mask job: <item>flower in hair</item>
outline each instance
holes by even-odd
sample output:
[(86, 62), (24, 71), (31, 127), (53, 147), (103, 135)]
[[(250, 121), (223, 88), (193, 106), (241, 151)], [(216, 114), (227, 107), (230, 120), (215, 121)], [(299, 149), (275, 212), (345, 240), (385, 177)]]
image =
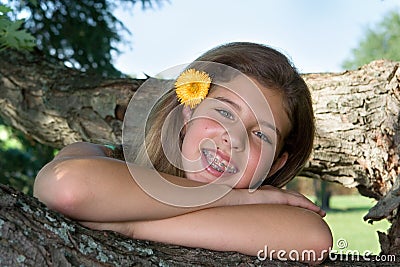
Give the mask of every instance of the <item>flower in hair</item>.
[(181, 74), (176, 81), (175, 85), (177, 97), (180, 102), (186, 106), (190, 106), (190, 108), (194, 108), (197, 105), (207, 96), (209, 88), (211, 84), (211, 78), (206, 72), (193, 69), (188, 69)]

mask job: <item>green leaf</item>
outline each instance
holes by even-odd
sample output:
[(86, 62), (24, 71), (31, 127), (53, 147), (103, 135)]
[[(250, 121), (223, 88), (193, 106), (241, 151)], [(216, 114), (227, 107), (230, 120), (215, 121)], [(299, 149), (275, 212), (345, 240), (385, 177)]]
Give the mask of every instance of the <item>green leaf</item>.
[(38, 4), (37, 0), (27, 0), (35, 7), (39, 6), (38, 5)]
[(2, 15), (12, 11), (12, 9), (10, 7), (0, 4), (0, 15)]
[(23, 20), (18, 20), (16, 21), (15, 21), (9, 25), (8, 29), (7, 27), (7, 32), (14, 32), (18, 31), (21, 27), (23, 23)]
[(13, 11), (12, 9), (4, 5), (0, 5), (0, 12), (3, 15), (0, 15), (0, 50), (8, 48), (31, 50), (35, 45), (35, 39), (32, 35), (22, 28), (24, 20), (20, 20), (12, 21), (9, 17), (5, 15), (5, 13)]
[(9, 48), (20, 49), (31, 50), (35, 45), (35, 38), (24, 29), (20, 29), (24, 21), (20, 20), (13, 22), (2, 20), (0, 20), (3, 23), (0, 23), (0, 45), (1, 49)]

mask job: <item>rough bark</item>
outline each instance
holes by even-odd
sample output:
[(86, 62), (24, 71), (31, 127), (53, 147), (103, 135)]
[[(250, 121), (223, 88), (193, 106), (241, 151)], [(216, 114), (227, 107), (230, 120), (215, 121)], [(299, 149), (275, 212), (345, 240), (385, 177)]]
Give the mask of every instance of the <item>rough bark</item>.
[(312, 157), (303, 172), (307, 176), (322, 178), (324, 180), (338, 182), (348, 187), (357, 187), (361, 194), (379, 200), (364, 218), (370, 222), (386, 218), (392, 221), (392, 225), (388, 235), (379, 233), (382, 252), (386, 254), (393, 253), (400, 254), (400, 220), (398, 210), (400, 201), (399, 186), (399, 160), (400, 128), (399, 124), (400, 106), (400, 70), (398, 62), (376, 61), (357, 70), (341, 73), (311, 74), (303, 76), (312, 90), (317, 128), (316, 140)]
[[(349, 187), (357, 187), (361, 194), (378, 199), (378, 203), (364, 219), (377, 220), (389, 217), (393, 222), (391, 232), (394, 236), (381, 236), (381, 240), (385, 240), (390, 243), (382, 244), (382, 248), (391, 248), (396, 254), (400, 254), (400, 230), (398, 214), (396, 215), (400, 200), (398, 189), (395, 185), (399, 172), (399, 106), (400, 75), (399, 62), (376, 61), (357, 70), (340, 73), (307, 74), (303, 76), (312, 90), (317, 126), (317, 136), (313, 154), (302, 174), (311, 177), (337, 182)], [(105, 143), (119, 143), (121, 138), (121, 127), (124, 110), (134, 92), (145, 81), (133, 79), (104, 79), (88, 73), (83, 73), (58, 65), (50, 64), (38, 54), (24, 54), (11, 51), (1, 51), (0, 56), (0, 115), (11, 125), (25, 132), (43, 143), (58, 147), (80, 140)], [(158, 90), (156, 85), (147, 93), (150, 95)]]
[[(131, 239), (110, 231), (97, 231), (86, 228), (66, 218), (60, 214), (47, 209), (38, 201), (11, 188), (0, 185), (0, 235), (1, 239), (0, 246), (0, 266), (111, 266), (220, 266), (260, 264), (256, 257), (251, 257), (232, 252), (214, 252), (202, 249), (193, 249), (158, 243)], [(277, 262), (279, 266), (294, 266), (289, 264)], [(276, 266), (272, 263), (266, 262), (266, 266)]]
[(314, 74), (305, 75), (304, 77), (312, 90), (317, 128), (316, 141), (312, 156), (304, 173), (330, 181), (335, 181), (349, 187), (358, 186), (363, 194), (379, 199), (391, 189), (399, 172), (399, 117), (400, 105), (399, 101), (400, 75), (399, 63), (383, 61), (376, 61), (356, 71), (340, 73)]
[(61, 65), (56, 65), (48, 62), (39, 54), (23, 54), (8, 50), (1, 53), (0, 58), (0, 114), (8, 123), (33, 137), (42, 143), (59, 148), (76, 141), (89, 140), (96, 142), (106, 142), (113, 143), (120, 142), (121, 130), (121, 108), (127, 104), (135, 91), (144, 80), (126, 79), (111, 79), (105, 80), (98, 76), (80, 72)]
[[(110, 231), (99, 231), (88, 229), (56, 212), (49, 210), (41, 203), (33, 198), (6, 186), (0, 184), (0, 266), (125, 266), (272, 266), (308, 266), (299, 262), (292, 262), (273, 260), (260, 260), (256, 257), (244, 255), (234, 252), (219, 252), (196, 248), (189, 248), (153, 242), (138, 240), (134, 240)], [(400, 261), (400, 257), (394, 258), (390, 261), (382, 262), (367, 262), (362, 259), (358, 261), (341, 259), (339, 254), (334, 256), (339, 260), (327, 260), (322, 266), (353, 266), (357, 264), (369, 263), (369, 266), (396, 266)]]

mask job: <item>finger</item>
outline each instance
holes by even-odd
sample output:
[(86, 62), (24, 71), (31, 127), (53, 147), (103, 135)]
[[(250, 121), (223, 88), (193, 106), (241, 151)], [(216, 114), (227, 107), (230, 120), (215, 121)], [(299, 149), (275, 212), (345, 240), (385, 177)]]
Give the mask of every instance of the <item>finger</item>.
[(320, 217), (325, 217), (326, 215), (326, 211), (322, 209), (320, 209), (320, 213), (318, 213), (322, 216)]
[(314, 205), (315, 209), (312, 211), (314, 211), (322, 217), (325, 217), (326, 216), (326, 212), (318, 206), (316, 205)]
[[(301, 195), (302, 196), (295, 196), (295, 198), (290, 200), (289, 201), (288, 205), (293, 205), (308, 209), (318, 214), (322, 217), (326, 216), (326, 212), (307, 198)], [(290, 203), (291, 202), (293, 203)]]

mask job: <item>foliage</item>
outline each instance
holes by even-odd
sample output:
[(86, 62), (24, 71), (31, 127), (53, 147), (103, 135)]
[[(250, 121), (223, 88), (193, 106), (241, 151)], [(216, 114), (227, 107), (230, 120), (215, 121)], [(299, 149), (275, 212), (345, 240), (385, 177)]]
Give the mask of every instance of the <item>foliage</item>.
[[(31, 194), (33, 182), (39, 168), (54, 155), (54, 149), (38, 144), (22, 133), (4, 125), (0, 117), (0, 183), (10, 185), (26, 193)], [(35, 38), (23, 28), (24, 19), (19, 19), (13, 20), (12, 17), (15, 17), (14, 10), (10, 7), (6, 5), (0, 4), (0, 51), (4, 49), (32, 50), (35, 45)]]
[(9, 185), (27, 194), (32, 194), (32, 190), (33, 182), (40, 168), (54, 157), (56, 150), (50, 147), (41, 144), (35, 141), (21, 132), (13, 129), (2, 124), (1, 118), (0, 121), (0, 183)]
[[(125, 42), (123, 38), (123, 34), (130, 34), (129, 30), (112, 14), (118, 4), (130, 5), (131, 8), (138, 0), (120, 0), (116, 1), (106, 0), (83, 0), (79, 1), (75, 0), (40, 0), (30, 1), (10, 0), (20, 12), (25, 12), (30, 14), (24, 26), (36, 39), (38, 48), (50, 56), (55, 62), (61, 60), (68, 66), (85, 71), (94, 71), (105, 76), (123, 76), (113, 65), (112, 60), (113, 55), (119, 53), (116, 45), (121, 42)], [(151, 0), (141, 0), (142, 7), (152, 7)], [(161, 0), (153, 0), (157, 2)]]
[(14, 11), (8, 6), (0, 4), (0, 51), (8, 48), (12, 48), (22, 50), (31, 50), (35, 45), (35, 38), (24, 29), (22, 27), (24, 20), (21, 19), (13, 21), (7, 14)]
[(400, 13), (397, 11), (390, 11), (376, 27), (367, 29), (364, 38), (360, 41), (358, 48), (352, 49), (352, 57), (344, 62), (342, 65), (345, 69), (354, 69), (377, 59), (385, 59), (397, 61), (400, 61)]

